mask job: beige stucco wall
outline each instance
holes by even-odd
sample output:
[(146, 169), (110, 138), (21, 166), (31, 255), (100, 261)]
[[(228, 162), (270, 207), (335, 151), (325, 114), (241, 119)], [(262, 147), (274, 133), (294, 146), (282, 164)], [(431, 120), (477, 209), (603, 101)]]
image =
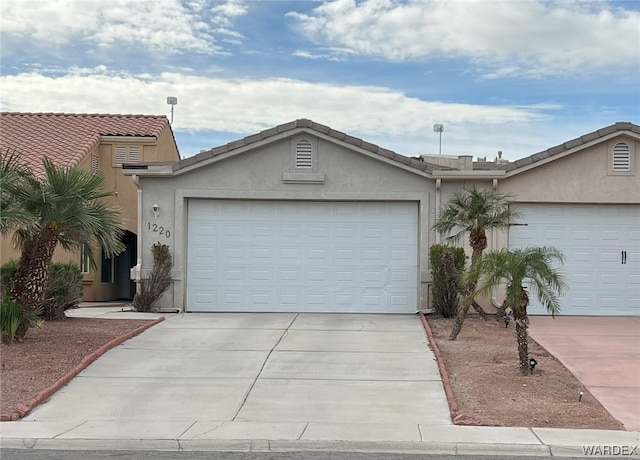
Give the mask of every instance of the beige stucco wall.
[[(292, 164), (292, 148), (301, 136), (288, 137), (229, 157), (199, 164), (197, 169), (170, 177), (140, 177), (142, 193), (142, 234), (139, 240), (143, 263), (141, 273), (142, 277), (147, 277), (152, 262), (150, 247), (158, 241), (170, 245), (174, 262), (174, 285), (156, 306), (161, 307), (183, 308), (185, 295), (187, 204), (189, 198), (235, 199), (354, 201), (365, 200), (394, 201), (414, 201), (419, 203), (420, 235), (420, 308), (428, 306), (430, 274), (428, 263), (428, 248), (432, 238), (430, 230), (434, 216), (435, 185), (425, 174), (404, 169), (382, 159), (378, 155), (355, 150), (324, 138), (304, 133), (304, 137), (312, 140), (317, 151), (315, 178), (324, 175), (324, 183), (291, 183), (285, 180), (286, 174), (294, 171)], [(164, 228), (164, 236), (148, 229), (155, 226)], [(155, 202), (159, 207), (158, 219), (154, 219), (152, 207)], [(165, 237), (167, 228), (171, 237)]]
[[(500, 192), (512, 194), (517, 202), (547, 203), (617, 203), (621, 204), (640, 203), (640, 173), (636, 159), (640, 150), (640, 142), (626, 136), (619, 136), (611, 140), (603, 142), (515, 175), (509, 175), (503, 180), (499, 181), (498, 188)], [(631, 171), (623, 173), (611, 172), (611, 153), (614, 143), (625, 141), (631, 148)]]
[[(78, 164), (80, 168), (91, 171), (91, 157), (96, 153), (99, 157), (99, 169), (105, 178), (104, 187), (105, 191), (114, 193), (114, 195), (105, 199), (107, 203), (120, 209), (123, 217), (122, 228), (137, 235), (137, 188), (130, 177), (123, 176), (121, 166), (115, 166), (113, 158), (113, 151), (114, 145), (139, 145), (143, 147), (141, 161), (176, 161), (180, 158), (171, 131), (166, 129), (157, 141), (153, 138), (147, 138), (139, 140), (128, 138), (112, 141), (103, 141)], [(94, 257), (98, 265), (97, 270), (92, 270), (83, 276), (83, 301), (97, 301), (114, 300), (117, 296), (115, 283), (101, 283), (100, 262), (100, 251), (97, 247), (93, 249)], [(20, 253), (12, 247), (11, 236), (2, 236), (0, 243), (0, 261), (4, 263), (10, 260), (20, 258)], [(80, 252), (66, 252), (61, 247), (57, 247), (53, 257), (53, 262), (72, 262), (80, 265)]]

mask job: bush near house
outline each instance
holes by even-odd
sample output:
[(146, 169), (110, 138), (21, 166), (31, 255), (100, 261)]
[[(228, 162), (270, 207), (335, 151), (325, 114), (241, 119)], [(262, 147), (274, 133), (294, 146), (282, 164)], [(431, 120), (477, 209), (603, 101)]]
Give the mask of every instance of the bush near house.
[[(62, 320), (66, 319), (65, 311), (72, 308), (76, 308), (82, 299), (82, 274), (77, 264), (71, 263), (51, 263), (49, 270), (49, 277), (45, 286), (43, 302), (39, 305), (40, 309), (38, 315), (47, 320)], [(11, 260), (0, 267), (1, 274), (0, 279), (0, 290), (2, 293), (2, 299), (8, 301), (10, 296), (11, 283), (19, 265), (17, 260)]]
[(16, 272), (18, 264), (18, 260), (11, 260), (3, 264), (0, 268), (0, 300), (4, 300), (10, 298), (11, 283)]
[(77, 307), (81, 301), (83, 292), (82, 283), (82, 274), (78, 265), (71, 263), (52, 263), (50, 269), (44, 300), (41, 305), (43, 308), (43, 317), (48, 320), (62, 320), (66, 319), (65, 311)]
[(141, 279), (139, 283), (138, 291), (134, 297), (133, 306), (138, 312), (146, 312), (151, 311), (152, 304), (161, 297), (171, 284), (172, 257), (168, 246), (159, 242), (152, 246), (153, 265), (149, 278)]
[(463, 272), (465, 267), (466, 257), (463, 248), (447, 246), (448, 245), (432, 245), (430, 248), (430, 261), (433, 275), (432, 290), (432, 305), (436, 313), (446, 318), (451, 318), (455, 316), (457, 312), (459, 303), (458, 298), (458, 279), (453, 279), (447, 274), (453, 270), (445, 270), (445, 259), (444, 255), (445, 251), (452, 253), (456, 271), (459, 274)]

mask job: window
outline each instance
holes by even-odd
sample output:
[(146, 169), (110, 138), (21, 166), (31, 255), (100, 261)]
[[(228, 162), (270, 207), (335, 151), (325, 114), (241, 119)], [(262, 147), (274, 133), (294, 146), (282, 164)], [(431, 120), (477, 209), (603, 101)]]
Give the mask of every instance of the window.
[(141, 146), (114, 146), (114, 164), (117, 166), (127, 163), (137, 163), (141, 161), (142, 151)]
[(300, 140), (296, 145), (295, 160), (295, 164), (296, 168), (305, 169), (313, 169), (313, 159), (312, 144), (307, 140)]
[(101, 275), (101, 282), (106, 283), (114, 283), (114, 267), (113, 258), (110, 257), (106, 258), (104, 252), (102, 252)]
[(629, 145), (623, 142), (619, 142), (613, 146), (613, 156), (612, 171), (630, 171), (630, 149)]
[(87, 244), (83, 243), (81, 247), (80, 258), (80, 269), (82, 273), (90, 273), (90, 249)]

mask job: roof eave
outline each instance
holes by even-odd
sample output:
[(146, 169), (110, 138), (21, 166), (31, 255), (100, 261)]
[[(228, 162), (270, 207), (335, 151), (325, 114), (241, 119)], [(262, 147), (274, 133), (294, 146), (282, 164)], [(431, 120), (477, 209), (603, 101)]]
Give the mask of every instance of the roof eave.
[(142, 142), (157, 141), (157, 136), (153, 135), (100, 135), (100, 140), (105, 142), (124, 141), (134, 143), (138, 142)]
[(506, 171), (502, 170), (434, 170), (431, 174), (432, 179), (453, 180), (487, 180), (500, 179), (505, 177)]
[(174, 174), (172, 164), (124, 164), (122, 167), (122, 173), (126, 176), (132, 176), (134, 175), (142, 177), (162, 177), (171, 176)]

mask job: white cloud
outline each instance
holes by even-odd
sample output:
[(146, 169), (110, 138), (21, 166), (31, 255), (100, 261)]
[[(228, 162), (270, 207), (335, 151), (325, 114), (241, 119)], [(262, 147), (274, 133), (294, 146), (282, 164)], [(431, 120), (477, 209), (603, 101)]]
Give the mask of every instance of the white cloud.
[(638, 45), (640, 38), (640, 12), (591, 2), (526, 0), (514, 1), (410, 0), (400, 2), (389, 0), (338, 0), (321, 4), (309, 14), (290, 12), (288, 16), (296, 19), (301, 32), (318, 44), (348, 48), (357, 53), (398, 61), (437, 58), (467, 58), (491, 78), (514, 76), (538, 77), (548, 75), (569, 75), (575, 72), (586, 73), (615, 70), (621, 68), (637, 69), (640, 64)]
[(168, 94), (176, 95), (179, 99), (176, 127), (191, 130), (214, 130), (232, 132), (250, 132), (297, 118), (310, 118), (322, 123), (333, 124), (365, 134), (384, 132), (394, 135), (423, 133), (433, 122), (454, 123), (481, 122), (485, 124), (510, 124), (527, 123), (545, 118), (544, 112), (538, 107), (488, 106), (427, 101), (406, 96), (402, 92), (384, 87), (364, 86), (343, 86), (321, 83), (311, 83), (299, 80), (276, 78), (259, 80), (214, 78), (173, 73), (164, 73), (158, 76), (128, 74), (122, 71), (112, 72), (102, 66), (92, 69), (74, 68), (65, 76), (46, 76), (35, 72), (0, 77), (3, 93), (1, 98), (3, 110), (20, 111), (38, 111), (158, 113), (165, 112), (164, 101)]
[[(99, 67), (93, 69), (73, 68), (65, 75), (45, 75), (35, 72), (0, 77), (3, 90), (0, 100), (3, 111), (95, 113), (130, 113), (167, 114), (166, 96), (178, 96), (178, 104), (175, 108), (175, 129), (190, 131), (215, 131), (235, 133), (241, 136), (299, 118), (308, 118), (373, 142), (379, 142), (383, 147), (407, 149), (398, 151), (408, 153), (428, 151), (423, 139), (433, 137), (432, 123), (445, 123), (447, 136), (458, 135), (462, 141), (466, 130), (473, 126), (479, 129), (501, 131), (543, 122), (551, 116), (547, 113), (560, 107), (554, 105), (534, 106), (489, 106), (420, 100), (389, 88), (369, 86), (342, 86), (289, 79), (227, 79), (171, 73), (156, 75), (134, 75)], [(391, 146), (384, 139), (396, 139)]]
[(180, 52), (207, 53), (219, 52), (221, 48), (216, 43), (215, 35), (231, 36), (237, 40), (242, 37), (233, 29), (232, 19), (246, 13), (246, 8), (236, 1), (231, 0), (214, 8), (205, 9), (207, 2), (192, 1), (183, 4), (178, 0), (113, 0), (106, 2), (78, 0), (3, 0), (0, 25), (4, 39), (13, 39), (35, 42), (38, 47), (58, 46), (74, 42), (82, 42), (101, 47), (128, 46), (155, 52), (175, 53)]

